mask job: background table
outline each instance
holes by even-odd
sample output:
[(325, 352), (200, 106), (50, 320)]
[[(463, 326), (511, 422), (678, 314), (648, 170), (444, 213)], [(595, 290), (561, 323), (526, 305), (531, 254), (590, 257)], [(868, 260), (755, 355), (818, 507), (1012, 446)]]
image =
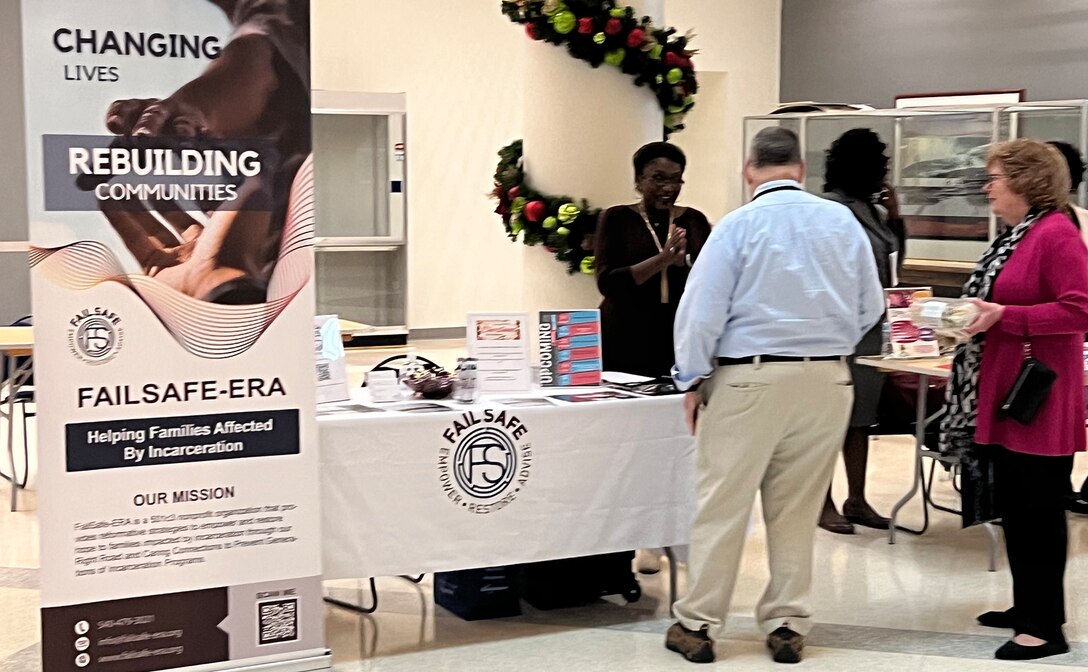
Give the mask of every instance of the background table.
[[(323, 414), (318, 417), (321, 451), (324, 564), (324, 579), (406, 575), (510, 564), (687, 543), (694, 514), (694, 441), (685, 426), (680, 396), (570, 403), (548, 407), (506, 407), (489, 400), (441, 413), (363, 413)], [(514, 501), (500, 510), (478, 515), (451, 501), (439, 478), (440, 449), (454, 447), (442, 434), (467, 409), (480, 416), (487, 407), (507, 410), (529, 429), (523, 440), (531, 442), (530, 475), (523, 487), (515, 481), (507, 492), (520, 488)]]
[[(898, 371), (912, 373), (919, 375), (918, 391), (916, 401), (915, 454), (912, 485), (910, 490), (901, 498), (893, 508), (889, 525), (889, 543), (895, 544), (898, 516), (901, 509), (922, 489), (923, 499), (923, 512), (928, 517), (927, 501), (927, 492), (923, 490), (924, 458), (929, 457), (936, 460), (942, 457), (940, 453), (927, 449), (924, 442), (926, 426), (944, 412), (940, 411), (928, 418), (926, 414), (928, 384), (930, 377), (948, 378), (951, 374), (951, 357), (944, 357), (928, 359), (899, 359), (879, 357), (858, 357), (856, 361), (860, 364), (888, 371)], [(989, 554), (989, 571), (996, 571), (996, 558), (998, 546), (997, 534), (992, 524), (986, 522), (983, 527), (987, 535)]]
[[(3, 355), (3, 367), (7, 377), (2, 382), (4, 403), (0, 413), (7, 421), (7, 454), (11, 480), (11, 489), (10, 506), (12, 511), (17, 510), (19, 485), (16, 474), (14, 452), (14, 405), (17, 394), (32, 374), (33, 334), (33, 327), (0, 327), (0, 351)], [(15, 366), (18, 357), (27, 357), (22, 366)]]

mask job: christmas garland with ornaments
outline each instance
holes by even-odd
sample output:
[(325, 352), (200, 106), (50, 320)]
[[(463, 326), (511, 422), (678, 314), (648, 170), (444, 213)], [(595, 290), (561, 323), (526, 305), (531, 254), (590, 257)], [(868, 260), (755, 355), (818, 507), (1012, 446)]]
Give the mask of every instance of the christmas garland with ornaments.
[(614, 0), (502, 0), (502, 11), (512, 21), (524, 25), (529, 38), (566, 46), (570, 54), (596, 68), (604, 62), (633, 77), (635, 86), (648, 86), (654, 93), (665, 116), (665, 134), (682, 129), (684, 117), (693, 106), (698, 87), (691, 58), (696, 52), (688, 48), (689, 35), (676, 37), (675, 28), (656, 28), (648, 17), (637, 18), (633, 7), (617, 5)]
[(580, 272), (590, 274), (594, 272), (593, 246), (595, 229), (600, 210), (590, 208), (585, 200), (578, 202), (567, 196), (553, 196), (542, 194), (531, 187), (523, 171), (522, 152), (522, 140), (517, 140), (499, 151), (500, 158), (494, 178), (495, 186), (491, 196), (499, 201), (495, 212), (501, 216), (509, 238), (514, 241), (521, 237), (523, 243), (530, 246), (541, 244), (567, 265), (570, 273)]
[[(637, 18), (633, 7), (619, 5), (613, 0), (502, 0), (502, 11), (511, 21), (524, 25), (529, 38), (566, 46), (570, 54), (596, 68), (605, 63), (633, 77), (635, 86), (647, 86), (652, 90), (664, 114), (664, 135), (684, 129), (683, 119), (693, 106), (698, 87), (691, 58), (695, 52), (687, 47), (691, 34), (677, 37), (675, 28), (656, 28), (648, 17)], [(492, 195), (498, 202), (495, 212), (501, 216), (509, 238), (531, 246), (542, 244), (567, 266), (570, 273), (580, 272), (590, 274), (594, 272), (593, 242), (599, 209), (591, 209), (586, 201), (540, 193), (530, 186), (523, 169), (521, 139), (500, 150)]]

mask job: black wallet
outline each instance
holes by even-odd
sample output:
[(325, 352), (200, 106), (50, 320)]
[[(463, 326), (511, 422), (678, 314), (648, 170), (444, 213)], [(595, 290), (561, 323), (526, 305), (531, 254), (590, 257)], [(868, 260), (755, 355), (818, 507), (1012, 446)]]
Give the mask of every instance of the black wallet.
[(1024, 425), (1029, 425), (1048, 397), (1052, 386), (1057, 377), (1056, 373), (1039, 361), (1031, 357), (1027, 357), (1023, 361), (1018, 377), (1000, 407), (1000, 414)]

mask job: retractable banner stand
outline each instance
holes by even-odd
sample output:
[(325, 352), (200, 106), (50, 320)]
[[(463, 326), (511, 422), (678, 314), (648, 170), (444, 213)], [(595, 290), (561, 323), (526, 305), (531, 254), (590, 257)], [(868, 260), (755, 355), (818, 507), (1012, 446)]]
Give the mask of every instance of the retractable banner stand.
[(37, 398), (41, 461), (40, 513), (43, 668), (45, 672), (235, 669), (268, 664), (300, 671), (328, 666), (323, 630), (313, 343), (313, 202), (309, 88), (309, 8), (307, 0), (22, 0)]

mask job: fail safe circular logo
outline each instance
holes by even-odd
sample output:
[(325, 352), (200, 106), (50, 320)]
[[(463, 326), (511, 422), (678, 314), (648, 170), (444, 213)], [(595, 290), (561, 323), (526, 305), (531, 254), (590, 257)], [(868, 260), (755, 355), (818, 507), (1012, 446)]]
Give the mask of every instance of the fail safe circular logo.
[(114, 358), (123, 345), (123, 331), (120, 317), (111, 310), (99, 307), (82, 310), (69, 321), (68, 338), (69, 349), (75, 357), (89, 364), (96, 365), (106, 363)]
[(484, 409), (463, 413), (441, 433), (445, 444), (439, 449), (438, 474), (442, 491), (453, 504), (473, 514), (487, 514), (501, 510), (513, 502), (528, 483), (531, 473), (532, 455), (527, 426), (507, 410)]

